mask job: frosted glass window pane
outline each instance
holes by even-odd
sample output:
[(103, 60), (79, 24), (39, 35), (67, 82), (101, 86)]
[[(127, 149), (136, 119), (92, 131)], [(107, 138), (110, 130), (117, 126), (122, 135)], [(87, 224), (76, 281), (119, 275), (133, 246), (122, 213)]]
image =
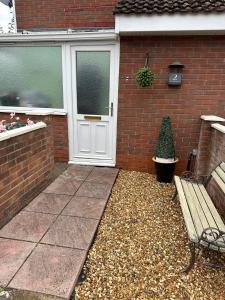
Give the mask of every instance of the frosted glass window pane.
[(62, 52), (61, 47), (57, 46), (31, 47), (0, 47), (0, 106), (28, 107), (53, 108), (63, 108), (63, 97), (62, 74)]
[(110, 71), (110, 51), (93, 51), (87, 52), (83, 51), (79, 51), (76, 53), (77, 63), (77, 102), (78, 114), (103, 115), (109, 115), (109, 109), (107, 108), (109, 105), (109, 93)]

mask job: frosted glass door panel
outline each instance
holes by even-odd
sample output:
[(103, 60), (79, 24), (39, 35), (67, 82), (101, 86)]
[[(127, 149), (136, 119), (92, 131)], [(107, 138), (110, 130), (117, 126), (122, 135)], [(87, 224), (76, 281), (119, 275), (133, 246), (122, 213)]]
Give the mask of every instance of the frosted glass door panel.
[(77, 106), (78, 114), (101, 115), (109, 115), (109, 109), (107, 108), (109, 105), (110, 71), (110, 51), (76, 51), (76, 63), (77, 67), (76, 71), (77, 83)]
[(0, 47), (0, 106), (30, 107), (51, 108), (63, 108), (63, 96), (62, 73), (62, 50), (60, 46), (48, 46), (34, 47), (31, 46), (27, 47)]

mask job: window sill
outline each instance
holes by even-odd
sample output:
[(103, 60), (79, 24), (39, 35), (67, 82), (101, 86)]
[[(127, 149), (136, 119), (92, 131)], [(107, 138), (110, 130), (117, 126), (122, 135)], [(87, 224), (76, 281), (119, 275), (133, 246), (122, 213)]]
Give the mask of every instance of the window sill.
[(13, 107), (7, 108), (0, 107), (0, 113), (9, 113), (14, 112), (19, 114), (34, 115), (46, 116), (49, 115), (67, 115), (67, 113), (65, 110), (61, 109), (44, 109), (32, 108), (34, 109), (18, 108)]

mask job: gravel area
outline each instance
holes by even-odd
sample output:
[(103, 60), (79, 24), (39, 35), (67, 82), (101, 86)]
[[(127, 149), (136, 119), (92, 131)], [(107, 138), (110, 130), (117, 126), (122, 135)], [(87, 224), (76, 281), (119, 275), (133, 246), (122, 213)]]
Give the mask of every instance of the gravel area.
[(171, 199), (174, 192), (174, 186), (170, 184), (159, 184), (153, 175), (145, 173), (130, 171), (120, 171), (119, 175), (114, 187), (98, 231), (96, 239), (89, 253), (84, 269), (86, 279), (75, 288), (76, 299), (81, 300), (94, 299), (127, 300), (150, 299), (207, 299), (220, 300), (225, 299), (225, 274), (223, 270), (213, 269), (204, 264), (211, 257), (215, 261), (224, 260), (224, 256), (215, 252), (201, 251), (196, 267), (186, 276), (179, 271), (188, 264), (189, 257), (189, 250), (187, 246), (188, 239), (184, 225), (179, 202), (173, 203)]

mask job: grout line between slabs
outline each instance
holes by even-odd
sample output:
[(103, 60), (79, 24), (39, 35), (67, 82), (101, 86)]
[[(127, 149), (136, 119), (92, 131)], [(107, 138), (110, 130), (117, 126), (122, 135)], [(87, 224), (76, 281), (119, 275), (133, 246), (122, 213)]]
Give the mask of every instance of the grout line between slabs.
[(76, 250), (87, 252), (89, 250), (87, 249), (81, 248), (69, 246), (65, 246), (54, 244), (53, 244), (42, 242), (37, 243), (40, 245), (46, 245), (51, 246), (57, 248), (63, 248), (67, 249)]
[(32, 249), (30, 253), (22, 263), (18, 269), (14, 274), (7, 284), (7, 287), (9, 287), (9, 286), (15, 277), (21, 269), (22, 267), (34, 251), (37, 247), (38, 245), (38, 243), (35, 243), (35, 245), (33, 249)]
[[(94, 168), (86, 175), (86, 176), (84, 180), (83, 181), (74, 194), (75, 197), (77, 193), (81, 187), (86, 181), (86, 180), (93, 170)], [(73, 184), (73, 183), (72, 182), (72, 184)]]
[(99, 218), (87, 217), (86, 217), (75, 215), (62, 214), (59, 216), (64, 217), (69, 217), (82, 219), (89, 220), (97, 220), (98, 222)]
[(31, 210), (27, 210), (24, 209), (19, 212), (21, 212), (25, 213), (23, 212), (28, 213), (34, 213), (48, 215), (54, 216), (58, 215), (58, 213), (54, 213), (44, 212), (35, 211)]
[(32, 255), (34, 251), (40, 243), (40, 242), (45, 235), (53, 224), (54, 224), (57, 219), (59, 215), (57, 215), (57, 217), (55, 219), (50, 225), (41, 237), (37, 242), (33, 242), (35, 243), (35, 246), (27, 257), (23, 262), (19, 268), (11, 279), (7, 285), (8, 287), (9, 285), (15, 277), (18, 272), (19, 272), (22, 267), (26, 262), (31, 255)]

